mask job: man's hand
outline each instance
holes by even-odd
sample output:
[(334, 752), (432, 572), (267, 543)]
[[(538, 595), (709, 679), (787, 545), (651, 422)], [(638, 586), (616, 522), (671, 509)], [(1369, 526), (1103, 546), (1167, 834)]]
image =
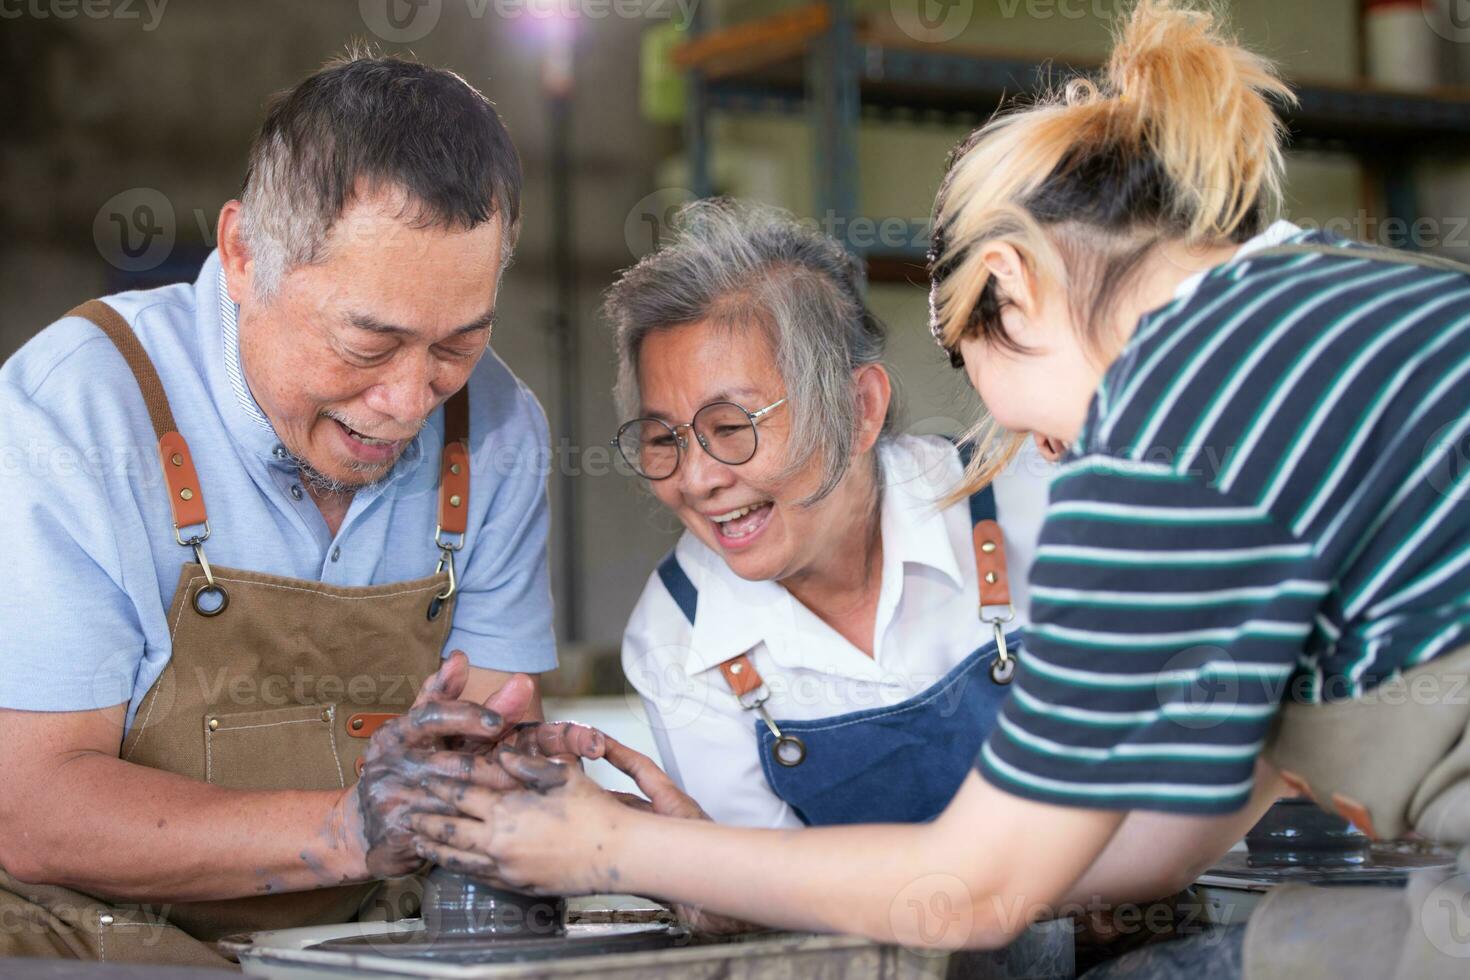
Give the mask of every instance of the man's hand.
[(599, 757), (602, 751), (601, 733), (573, 724), (513, 723), (524, 716), (534, 697), (534, 686), (527, 677), (515, 676), (481, 706), (459, 699), (469, 673), (465, 654), (456, 650), (424, 684), (408, 713), (383, 725), (370, 740), (359, 782), (344, 794), (338, 808), (349, 838), (361, 848), (367, 873), (376, 878), (410, 873), (422, 863), (413, 846), (407, 815), (418, 812), (449, 814), (455, 809), (425, 790), (423, 782), (428, 775), (473, 779), (501, 789), (520, 786), (491, 760), (490, 753), (502, 739), (538, 755)]

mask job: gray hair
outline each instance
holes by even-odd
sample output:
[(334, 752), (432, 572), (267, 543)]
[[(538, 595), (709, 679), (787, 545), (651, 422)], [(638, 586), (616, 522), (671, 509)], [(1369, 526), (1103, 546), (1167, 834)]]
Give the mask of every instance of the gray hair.
[(333, 62), (274, 99), (252, 146), (242, 194), (242, 238), (255, 264), (254, 292), (268, 301), (288, 271), (323, 259), (329, 231), (363, 184), (372, 189), (402, 192), (402, 218), (417, 227), (471, 229), (497, 216), (502, 220), (500, 273), (509, 262), (518, 233), (522, 174), (517, 152), (492, 103), (456, 74), (394, 57), (374, 57), (364, 49)]
[[(887, 329), (867, 308), (862, 295), (866, 280), (861, 262), (836, 241), (775, 208), (704, 199), (682, 207), (672, 223), (672, 238), (623, 274), (607, 293), (604, 310), (615, 330), (618, 365), (617, 400), (625, 419), (639, 413), (638, 359), (643, 341), (650, 332), (701, 322), (716, 322), (733, 330), (762, 329), (771, 341), (792, 419), (791, 447), (811, 447), (823, 462), (822, 485), (805, 503), (814, 503), (832, 492), (848, 471), (857, 427), (858, 401), (853, 372), (858, 366), (882, 363)], [(806, 455), (790, 460), (791, 473), (803, 465)], [(892, 424), (892, 405), (883, 432)]]

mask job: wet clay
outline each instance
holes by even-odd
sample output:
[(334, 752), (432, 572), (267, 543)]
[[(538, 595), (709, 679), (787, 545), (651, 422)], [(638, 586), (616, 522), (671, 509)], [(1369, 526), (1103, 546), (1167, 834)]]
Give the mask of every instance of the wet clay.
[(534, 896), (493, 887), (470, 877), (436, 866), (426, 878), (422, 914), (429, 940), (445, 938), (512, 939), (551, 938), (565, 935), (566, 903), (565, 898)]

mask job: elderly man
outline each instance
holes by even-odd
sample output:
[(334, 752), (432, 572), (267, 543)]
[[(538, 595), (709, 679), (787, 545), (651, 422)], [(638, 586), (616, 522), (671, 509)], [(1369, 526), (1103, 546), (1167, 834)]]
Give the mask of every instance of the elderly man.
[[(13, 464), (0, 469), (0, 535), (9, 569), (0, 618), (0, 954), (220, 964), (208, 940), (239, 930), (346, 921), (359, 914), (380, 880), (420, 866), (405, 820), (417, 810), (442, 811), (417, 788), (423, 773), (473, 767), (499, 738), (575, 740), (551, 727), (515, 727), (541, 710), (533, 673), (555, 667), (547, 568), (546, 423), (537, 401), (489, 349), (499, 282), (517, 236), (521, 175), (516, 150), (490, 102), (455, 75), (399, 60), (359, 57), (331, 64), (275, 101), (252, 148), (242, 199), (223, 206), (216, 249), (193, 284), (117, 295), (82, 305), (43, 331), (0, 369), (0, 442)], [(578, 732), (584, 753), (600, 753), (600, 737)]]

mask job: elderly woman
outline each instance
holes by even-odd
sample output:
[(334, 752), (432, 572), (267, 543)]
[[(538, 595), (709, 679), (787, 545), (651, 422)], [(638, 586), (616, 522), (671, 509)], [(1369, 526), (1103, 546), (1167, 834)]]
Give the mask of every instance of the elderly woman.
[(684, 210), (674, 240), (627, 272), (608, 294), (607, 313), (616, 330), (622, 405), (628, 417), (614, 440), (628, 465), (687, 530), (651, 578), (624, 633), (623, 668), (646, 705), (664, 767), (720, 822), (757, 826), (927, 820), (941, 811), (959, 787), (994, 719), (1017, 653), (1020, 597), (1007, 594), (1007, 569), (1024, 582), (1046, 500), (1046, 462), (1034, 457), (974, 496), (943, 505), (962, 477), (961, 453), (947, 439), (893, 435), (890, 377), (882, 364), (886, 330), (863, 303), (861, 266), (837, 243), (774, 211), (703, 201)]

